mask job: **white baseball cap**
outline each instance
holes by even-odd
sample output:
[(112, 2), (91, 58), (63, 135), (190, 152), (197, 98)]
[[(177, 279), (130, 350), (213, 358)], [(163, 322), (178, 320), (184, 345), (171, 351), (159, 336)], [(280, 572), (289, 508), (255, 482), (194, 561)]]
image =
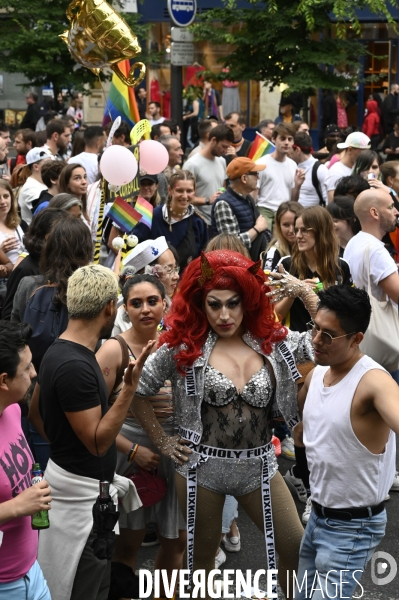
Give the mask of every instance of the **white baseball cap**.
[(361, 149), (370, 149), (371, 145), (371, 141), (368, 136), (361, 132), (353, 132), (347, 136), (345, 142), (337, 143), (337, 148), (343, 149), (351, 147)]
[(134, 267), (137, 273), (157, 259), (168, 249), (168, 245), (164, 236), (162, 236), (154, 240), (147, 240), (139, 244), (128, 253), (122, 261), (122, 265), (125, 267), (127, 266)]
[(49, 158), (53, 160), (54, 158), (50, 151), (43, 147), (36, 147), (32, 149), (26, 154), (26, 164), (28, 165), (33, 164), (42, 160)]

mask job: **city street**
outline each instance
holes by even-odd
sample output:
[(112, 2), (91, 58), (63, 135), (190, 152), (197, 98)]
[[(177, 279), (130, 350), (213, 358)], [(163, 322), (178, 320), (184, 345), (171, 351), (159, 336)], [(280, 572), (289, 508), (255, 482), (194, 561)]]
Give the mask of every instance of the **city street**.
[[(263, 536), (242, 510), (239, 509), (239, 517), (238, 522), (241, 538), (241, 551), (237, 553), (226, 553), (228, 559), (221, 568), (243, 570), (250, 569), (253, 573), (259, 569), (266, 569), (265, 558), (265, 545)], [(398, 538), (399, 532), (399, 525), (397, 516), (399, 512), (399, 492), (391, 492), (391, 498), (386, 504), (388, 519), (386, 534), (378, 550), (388, 553), (399, 562)], [(370, 563), (361, 581), (364, 590), (362, 597), (360, 587), (357, 595), (367, 600), (399, 600), (399, 574), (388, 585), (376, 585), (371, 578)], [(138, 568), (152, 569), (154, 559), (158, 546), (141, 549), (138, 556)], [(283, 474), (292, 466), (293, 462), (288, 460), (279, 458), (280, 469)], [(296, 504), (301, 516), (305, 505), (297, 501)], [(380, 579), (390, 573), (389, 566), (385, 573), (379, 575)], [(279, 599), (283, 600), (284, 596), (280, 591)], [(398, 449), (397, 451), (397, 465), (398, 463)]]

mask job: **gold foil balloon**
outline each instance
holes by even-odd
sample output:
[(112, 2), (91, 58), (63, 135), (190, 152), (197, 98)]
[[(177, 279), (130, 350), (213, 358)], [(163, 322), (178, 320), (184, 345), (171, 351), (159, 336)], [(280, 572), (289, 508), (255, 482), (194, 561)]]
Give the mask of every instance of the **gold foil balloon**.
[[(89, 69), (97, 75), (103, 67), (110, 67), (127, 86), (136, 87), (145, 77), (145, 65), (140, 62), (133, 64), (127, 77), (120, 70), (117, 63), (125, 59), (131, 59), (141, 53), (141, 48), (136, 37), (124, 19), (104, 0), (73, 0), (68, 7), (66, 14), (71, 24), (71, 28), (60, 36), (66, 43), (72, 56), (76, 61)], [(134, 71), (138, 67), (140, 71), (138, 78), (134, 78)]]

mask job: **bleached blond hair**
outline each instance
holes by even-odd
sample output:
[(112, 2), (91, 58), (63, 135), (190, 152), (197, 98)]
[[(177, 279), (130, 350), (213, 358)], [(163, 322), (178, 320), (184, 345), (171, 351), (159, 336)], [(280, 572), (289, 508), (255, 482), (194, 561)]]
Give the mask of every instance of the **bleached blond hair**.
[(112, 271), (104, 266), (91, 264), (80, 268), (75, 271), (68, 280), (67, 295), (67, 307), (70, 319), (92, 319), (97, 317), (107, 303), (118, 298), (118, 280), (116, 274)]

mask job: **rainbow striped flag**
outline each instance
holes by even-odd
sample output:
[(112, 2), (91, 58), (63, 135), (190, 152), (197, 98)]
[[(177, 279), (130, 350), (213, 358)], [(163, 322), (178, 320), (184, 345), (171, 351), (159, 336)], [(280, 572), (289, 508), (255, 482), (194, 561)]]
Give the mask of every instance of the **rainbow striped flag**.
[(119, 196), (118, 196), (108, 211), (107, 215), (117, 226), (119, 228), (126, 233), (130, 233), (134, 227), (142, 218), (142, 214), (141, 214)]
[(153, 206), (141, 196), (138, 196), (135, 206), (135, 210), (142, 215), (141, 221), (140, 222), (146, 225), (151, 229), (152, 223), (153, 210)]
[[(119, 116), (130, 125), (133, 127), (140, 119), (134, 89), (127, 86), (122, 82), (116, 74), (113, 74), (110, 90), (104, 113), (103, 126), (105, 126), (108, 122), (113, 121)], [(128, 59), (122, 61), (118, 64), (122, 72), (127, 76), (130, 69), (130, 63)]]
[(256, 132), (256, 136), (254, 141), (250, 149), (248, 156), (251, 160), (255, 161), (259, 159), (263, 156), (271, 153), (275, 150), (275, 146), (267, 139), (263, 136), (260, 133)]

